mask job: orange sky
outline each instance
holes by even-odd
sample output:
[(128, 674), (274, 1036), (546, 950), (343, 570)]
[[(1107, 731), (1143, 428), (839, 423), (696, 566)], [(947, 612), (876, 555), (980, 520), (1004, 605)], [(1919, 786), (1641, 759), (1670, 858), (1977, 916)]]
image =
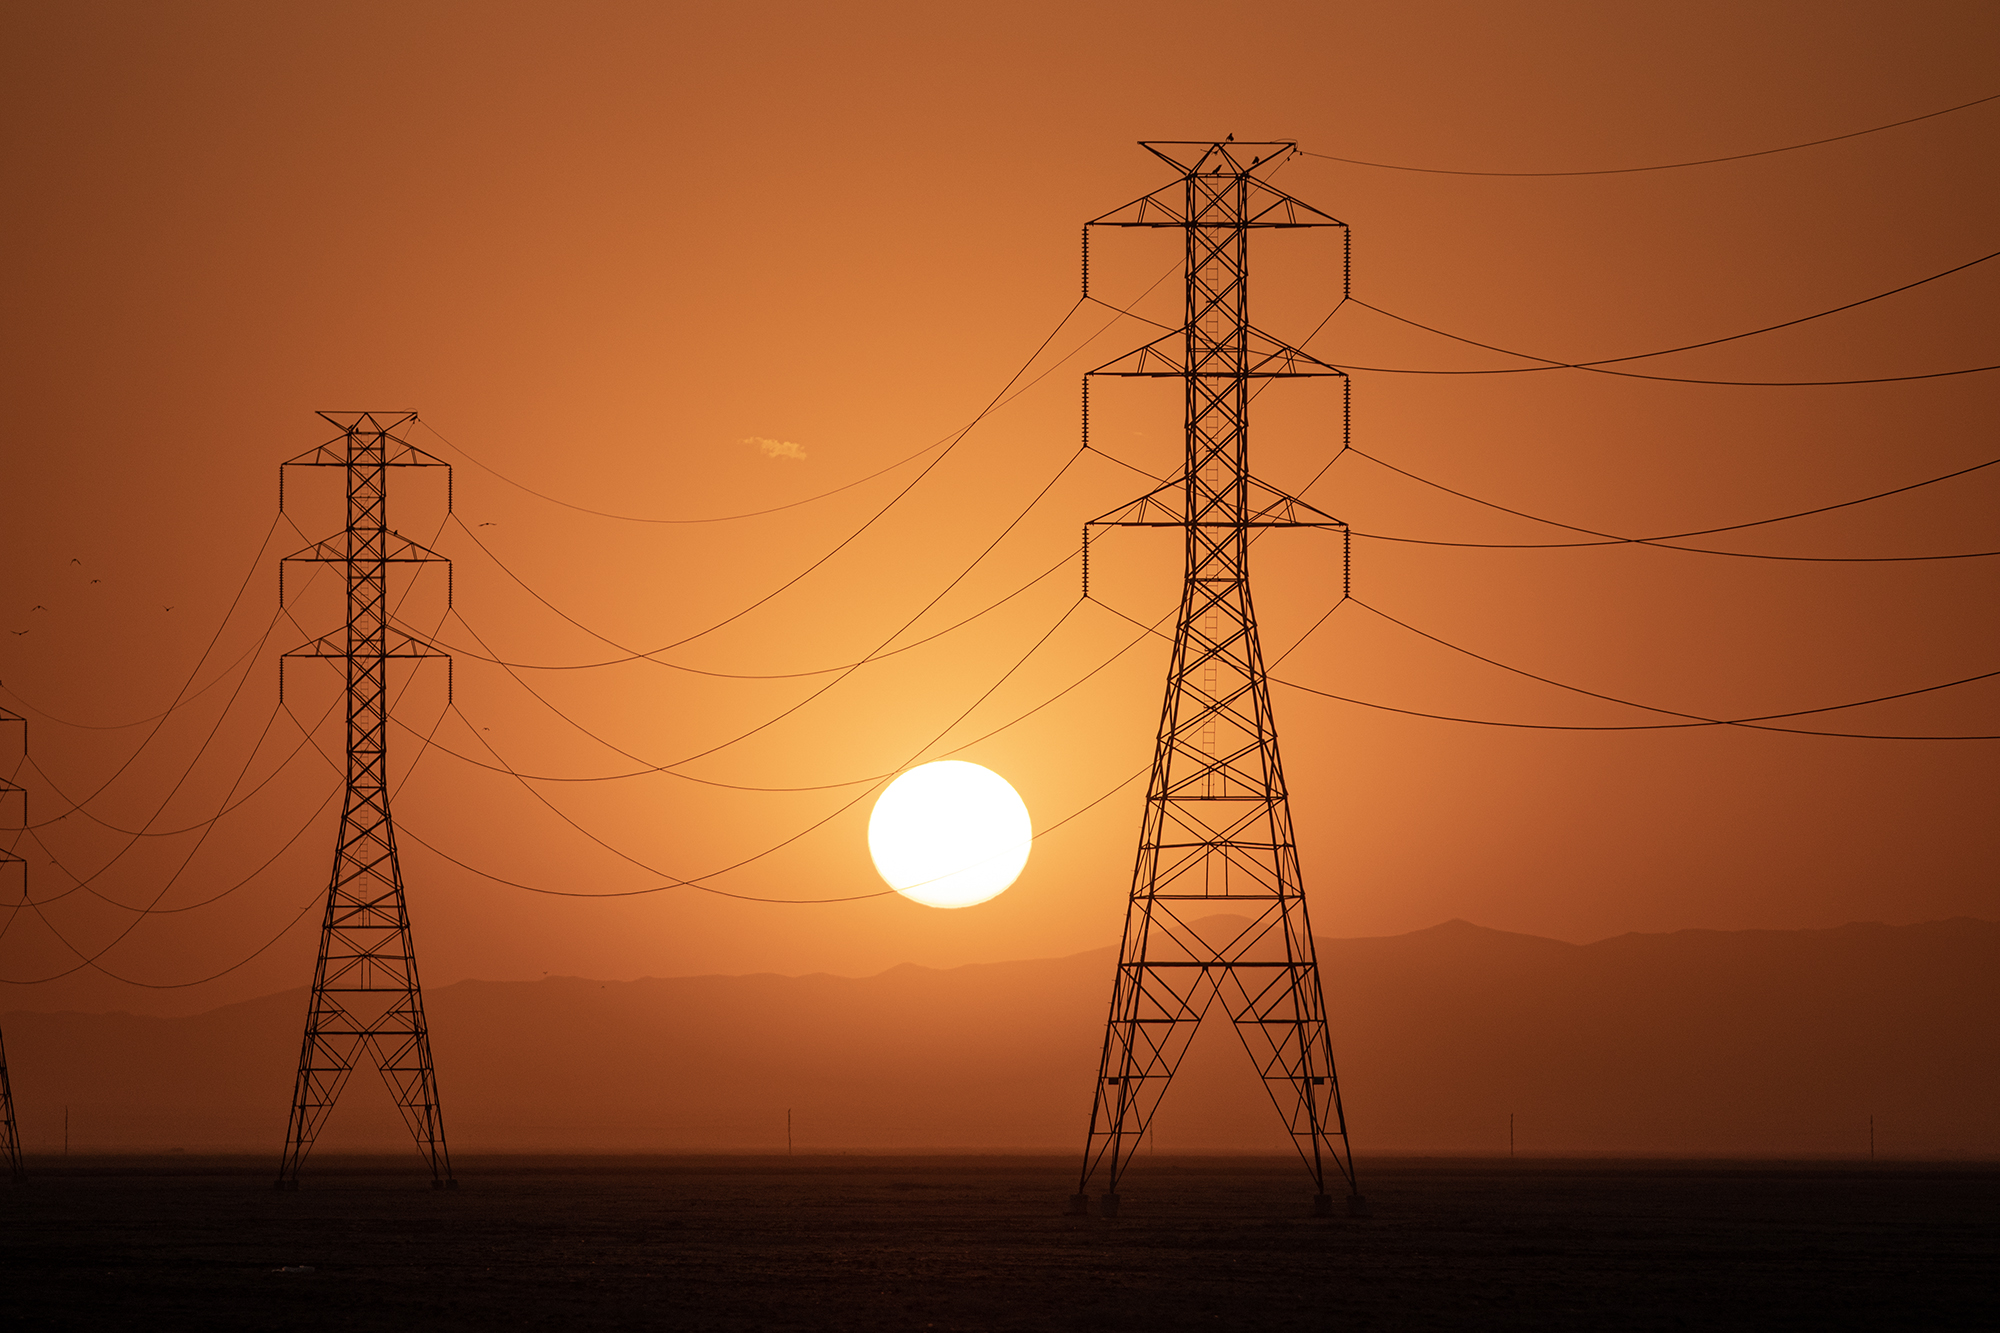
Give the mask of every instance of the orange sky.
[[(1167, 181), (1137, 138), (1295, 138), (1306, 150), (1372, 161), (1502, 171), (1590, 169), (1714, 157), (1842, 134), (1993, 94), (2000, 20), (1988, 6), (1789, 6), (1275, 5), (1216, 28), (1209, 5), (848, 6), (16, 4), (7, 23), (7, 433), (0, 498), (2, 703), (28, 716), (35, 761), (73, 796), (106, 784), (148, 729), (94, 730), (168, 705), (250, 577), (189, 704), (89, 808), (114, 826), (193, 826), (293, 754), (300, 736), (276, 705), (275, 653), (338, 623), (322, 586), (276, 623), (276, 560), (337, 523), (337, 478), (296, 474), (264, 560), (278, 462), (321, 441), (315, 408), (421, 409), (415, 442), (457, 462), (456, 513), (495, 557), (591, 630), (645, 648), (682, 639), (765, 595), (849, 535), (915, 476), (921, 462), (780, 515), (701, 525), (606, 521), (532, 499), (452, 451), (577, 505), (657, 518), (728, 515), (797, 501), (880, 470), (969, 422), (1075, 302), (1078, 224)], [(1846, 741), (1737, 731), (1584, 734), (1471, 727), (1358, 708), (1280, 687), (1274, 693), (1315, 929), (1331, 936), (1403, 932), (1452, 918), (1579, 941), (1637, 929), (1784, 927), (1993, 914), (1993, 745)], [(2000, 103), (1840, 144), (1690, 170), (1552, 179), (1425, 175), (1298, 158), (1277, 183), (1354, 225), (1356, 296), (1416, 321), (1557, 359), (1615, 356), (1736, 333), (1876, 294), (1992, 250)], [(2000, 666), (1993, 560), (1855, 564), (1744, 560), (1647, 549), (1497, 552), (1359, 540), (1356, 595), (1411, 625), (1530, 672), (1674, 710), (1741, 717), (1892, 693)], [(473, 878), (416, 845), (416, 836), (501, 877), (588, 893), (659, 882), (575, 831), (511, 780), (429, 753), (396, 802), (424, 980), (873, 969), (1062, 954), (1111, 942), (1128, 885), (1141, 793), (1131, 785), (1047, 838), (1009, 894), (963, 913), (887, 899), (821, 908), (745, 904), (683, 890), (597, 903), (538, 897)], [(1508, 377), (1356, 374), (1355, 444), (1418, 475), (1516, 509), (1619, 533), (1709, 528), (1837, 502), (1989, 460), (1998, 375), (1819, 389), (1701, 387), (1558, 372)], [(980, 553), (1076, 451), (1076, 373), (1154, 335), (1091, 306), (1067, 321), (1030, 377), (1075, 354), (975, 429), (906, 497), (800, 585), (668, 659), (712, 672), (780, 674), (848, 662), (879, 645)], [(332, 850), (331, 773), (306, 751), (210, 834), (143, 838), (91, 882), (0, 935), (0, 977), (38, 978), (76, 965), (48, 927), (94, 953), (132, 922), (120, 903), (188, 907), (272, 865), (215, 904), (145, 919), (101, 959), (122, 977), (182, 983), (237, 964), (321, 895)], [(1077, 601), (1073, 563), (966, 628), (868, 670), (687, 773), (719, 783), (805, 788), (894, 770), (947, 726)], [(1996, 274), (1981, 267), (1856, 312), (1647, 366), (1692, 378), (1819, 380), (1994, 364)], [(1350, 697), (1453, 716), (1592, 725), (1648, 719), (1497, 671), (1348, 606), (1275, 672)], [(538, 788), (583, 829), (653, 868), (696, 875), (772, 847), (866, 789), (752, 793), (661, 776)], [(1045, 826), (1103, 795), (1150, 758), (1166, 647), (1150, 643), (1023, 722), (959, 753), (1007, 775)], [(645, 664), (530, 676), (554, 707), (650, 763), (680, 759), (763, 723), (829, 679), (723, 680)], [(1728, 549), (1814, 556), (1995, 550), (2000, 477), (1985, 473), (1837, 514), (1715, 539)], [(435, 740), (542, 773), (582, 777), (631, 769), (489, 665), (459, 662), (456, 702)], [(912, 632), (950, 626), (1065, 559), (1081, 523), (1151, 484), (1086, 455)], [(1563, 538), (1345, 457), (1307, 496), (1365, 533), (1499, 543)], [(531, 600), (458, 528), (433, 543), (458, 561), (450, 641), (544, 664), (614, 655)], [(89, 972), (0, 996), (0, 1005), (189, 1011), (306, 982), (314, 949), (311, 912), (250, 964), (195, 989), (144, 992)], [(1075, 682), (1134, 637), (1125, 622), (1085, 604), (938, 748), (975, 740)], [(801, 899), (873, 891), (861, 804), (716, 884)], [(1256, 238), (1252, 317), (1302, 339), (1339, 298), (1338, 238), (1313, 231)], [(1334, 539), (1287, 532), (1257, 548), (1266, 653), (1281, 654), (1338, 595)], [(1253, 416), (1253, 466), (1299, 488), (1338, 448), (1336, 390), (1305, 382), (1274, 388)], [(1155, 474), (1176, 467), (1180, 405), (1173, 385), (1122, 381), (1096, 389), (1093, 442)], [(1349, 307), (1311, 345), (1334, 363), (1447, 369), (1516, 364)], [(1169, 608), (1180, 570), (1171, 537), (1123, 533), (1093, 551), (1093, 592), (1148, 622)], [(2000, 687), (1989, 682), (1823, 720), (1833, 730), (2000, 733)], [(1172, 268), (1172, 238), (1128, 231), (1094, 239), (1093, 293), (1123, 305)], [(129, 840), (73, 817), (42, 834), (70, 870), (96, 872)], [(444, 516), (435, 478), (398, 476), (391, 522), (426, 541)], [(308, 722), (338, 701), (331, 682), (294, 667), (285, 701)], [(418, 678), (398, 716), (423, 734), (445, 703), (440, 675)], [(38, 898), (72, 883), (27, 843)], [(1137, 308), (1171, 321), (1178, 274)], [(30, 772), (31, 817), (67, 808)], [(436, 624), (442, 588), (422, 584), (408, 607)]]

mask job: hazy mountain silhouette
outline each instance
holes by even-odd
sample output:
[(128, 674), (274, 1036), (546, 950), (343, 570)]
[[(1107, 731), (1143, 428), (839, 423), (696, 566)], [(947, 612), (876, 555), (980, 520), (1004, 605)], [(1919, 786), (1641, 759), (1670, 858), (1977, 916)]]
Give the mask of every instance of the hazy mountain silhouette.
[[(1871, 1113), (1885, 1154), (2000, 1150), (2000, 923), (1961, 919), (1903, 927), (1857, 924), (1830, 930), (1634, 934), (1580, 946), (1453, 922), (1404, 936), (1317, 941), (1356, 1151), (1506, 1151), (1508, 1112), (1518, 1114), (1520, 1151), (1865, 1153)], [(937, 970), (905, 965), (871, 977), (702, 976), (630, 981), (460, 982), (427, 995), (448, 1131), (455, 1151), (784, 1151), (786, 1108), (792, 1108), (799, 1150), (1079, 1149), (1116, 952), (1106, 948), (1069, 957)], [(185, 1018), (15, 1012), (4, 1017), (23, 1138), (32, 1152), (57, 1147), (66, 1103), (77, 1149), (280, 1149), (305, 1004), (303, 988)], [(1212, 1022), (1195, 1045), (1156, 1128), (1162, 1151), (1281, 1149), (1277, 1119), (1226, 1024)], [(328, 1151), (407, 1145), (379, 1079), (362, 1071), (347, 1091), (321, 1144)]]

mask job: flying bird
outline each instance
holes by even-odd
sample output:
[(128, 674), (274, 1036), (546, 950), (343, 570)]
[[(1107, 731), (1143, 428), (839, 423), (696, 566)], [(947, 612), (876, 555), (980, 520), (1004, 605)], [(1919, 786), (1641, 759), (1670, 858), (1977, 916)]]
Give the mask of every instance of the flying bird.
[(46, 607), (42, 605), (38, 605), (30, 609), (33, 611), (47, 611)]
[(497, 526), (497, 522), (483, 522), (477, 525), (478, 527)]
[(30, 632), (29, 630), (15, 630), (10, 632), (16, 636), (24, 635)]
[(163, 609), (165, 611), (170, 612), (175, 608), (171, 606), (164, 606)]
[(89, 580), (89, 584), (100, 584), (103, 580), (93, 578), (95, 579)]
[(82, 564), (79, 558), (71, 558), (70, 562), (73, 566)]

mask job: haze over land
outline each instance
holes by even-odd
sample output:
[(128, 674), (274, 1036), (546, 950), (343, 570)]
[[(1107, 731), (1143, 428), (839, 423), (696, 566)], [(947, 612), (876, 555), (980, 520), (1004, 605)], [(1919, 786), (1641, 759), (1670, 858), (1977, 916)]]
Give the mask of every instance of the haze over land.
[[(1825, 931), (1629, 934), (1582, 947), (1455, 922), (1400, 937), (1318, 940), (1356, 1153), (1506, 1153), (1507, 1114), (1516, 1113), (1521, 1152), (1866, 1156), (1871, 1113), (1883, 1156), (2000, 1155), (2000, 1041), (1991, 1022), (1964, 1019), (2000, 1012), (2000, 924), (1964, 919), (1904, 927), (1858, 924)], [(800, 1152), (1079, 1150), (1115, 951), (1097, 950), (1062, 958), (939, 969), (904, 966), (870, 977), (701, 976), (631, 981), (458, 982), (427, 998), (448, 1129), (455, 1152), (784, 1152), (787, 1107)], [(66, 1102), (77, 1151), (277, 1151), (306, 994), (299, 989), (181, 1019), (15, 1012), (3, 1016), (11, 1057), (34, 1077), (17, 1081), (22, 1130), (31, 1153), (57, 1148)], [(1165, 1153), (1285, 1150), (1275, 1116), (1227, 1027), (1211, 1019), (1166, 1101), (1154, 1142)], [(342, 1097), (319, 1151), (409, 1151), (380, 1081), (363, 1069)]]

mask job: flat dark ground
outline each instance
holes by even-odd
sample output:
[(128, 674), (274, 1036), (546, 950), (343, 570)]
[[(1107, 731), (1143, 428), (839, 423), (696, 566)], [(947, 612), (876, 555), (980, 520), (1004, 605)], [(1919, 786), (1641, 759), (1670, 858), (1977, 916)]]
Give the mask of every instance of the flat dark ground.
[(272, 1191), (270, 1161), (177, 1157), (33, 1162), (28, 1186), (0, 1192), (0, 1285), (9, 1327), (201, 1329), (818, 1329), (1917, 1328), (1994, 1327), (2000, 1316), (2000, 1164), (1376, 1160), (1361, 1163), (1372, 1218), (1309, 1219), (1309, 1186), (1298, 1164), (1261, 1159), (1140, 1158), (1126, 1180), (1120, 1219), (1063, 1217), (1073, 1158), (491, 1158), (460, 1161), (458, 1190), (434, 1192), (408, 1161), (318, 1160), (297, 1194)]

